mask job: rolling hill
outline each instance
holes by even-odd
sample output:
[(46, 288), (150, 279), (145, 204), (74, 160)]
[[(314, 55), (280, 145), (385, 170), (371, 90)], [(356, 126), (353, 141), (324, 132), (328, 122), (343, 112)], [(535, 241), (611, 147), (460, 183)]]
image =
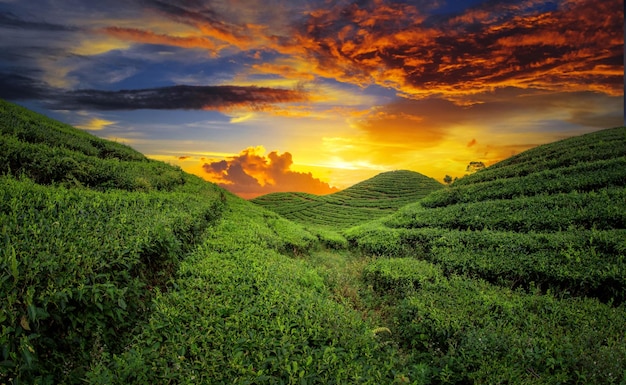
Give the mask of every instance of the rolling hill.
[[(626, 380), (626, 128), (604, 130), (538, 147), (445, 186), (416, 173), (401, 171), (385, 173), (326, 198), (293, 193), (260, 197), (277, 211), (293, 205), (310, 214), (290, 220), (165, 163), (153, 161), (126, 146), (101, 139), (12, 104), (0, 100), (0, 383), (33, 384), (223, 383), (324, 384), (553, 384), (557, 383), (620, 384)], [(318, 206), (302, 206), (301, 200), (309, 200)]]
[(508, 383), (557, 383), (564, 382), (607, 383), (624, 381), (626, 360), (623, 314), (626, 297), (626, 127), (599, 131), (535, 148), (457, 181), (449, 188), (441, 189), (387, 217), (349, 229), (344, 233), (352, 247), (364, 254), (381, 256), (363, 269), (363, 279), (387, 302), (396, 323), (391, 333), (399, 335), (405, 349), (427, 353), (441, 361), (438, 367), (455, 367), (446, 378), (449, 382)]
[(443, 188), (442, 184), (433, 179), (416, 172), (403, 170), (382, 173), (339, 192), (322, 196), (304, 193), (274, 193), (254, 198), (252, 202), (277, 213), (288, 219), (298, 223), (337, 229), (345, 228), (390, 214), (406, 204), (412, 203), (424, 197), (435, 190)]
[[(575, 295), (590, 295), (607, 301), (622, 302), (626, 297), (626, 286), (623, 257), (626, 250), (626, 128), (617, 128), (597, 132), (538, 147), (459, 180), (450, 187), (436, 191), (419, 202), (407, 206), (376, 224), (352, 229), (348, 238), (358, 245), (362, 228), (375, 228), (393, 233), (403, 239), (392, 246), (397, 253), (413, 253), (417, 247), (423, 257), (443, 266), (448, 273), (469, 273), (493, 282), (504, 282), (516, 286), (537, 285)], [(360, 248), (378, 247), (361, 242)]]
[(295, 379), (326, 383), (347, 382), (354, 374), (380, 383), (394, 380), (387, 368), (401, 366), (396, 353), (381, 348), (360, 314), (334, 300), (316, 270), (302, 260), (292, 258), (294, 253), (303, 254), (315, 246), (316, 238), (296, 224), (168, 164), (149, 160), (129, 147), (101, 139), (18, 106), (0, 100), (0, 334), (0, 383), (26, 384), (233, 383), (287, 383)]

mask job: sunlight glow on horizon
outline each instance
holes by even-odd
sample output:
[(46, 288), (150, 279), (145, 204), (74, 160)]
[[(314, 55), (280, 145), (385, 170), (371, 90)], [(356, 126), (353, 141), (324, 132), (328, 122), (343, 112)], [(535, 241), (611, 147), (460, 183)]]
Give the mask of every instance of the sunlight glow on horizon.
[(469, 162), (494, 163), (538, 145), (624, 123), (624, 77), (623, 2), (618, 0), (490, 1), (416, 3), (396, 0), (308, 2), (243, 0), (236, 2), (199, 1), (171, 3), (154, 0), (129, 0), (116, 7), (96, 2), (76, 4), (71, 0), (57, 6), (45, 0), (4, 3), (0, 63), (0, 97), (19, 103), (105, 138), (127, 144), (150, 157), (176, 164), (185, 170), (225, 186), (245, 197), (292, 188), (323, 194), (345, 188), (386, 170), (413, 170), (442, 182), (443, 176), (462, 177)]

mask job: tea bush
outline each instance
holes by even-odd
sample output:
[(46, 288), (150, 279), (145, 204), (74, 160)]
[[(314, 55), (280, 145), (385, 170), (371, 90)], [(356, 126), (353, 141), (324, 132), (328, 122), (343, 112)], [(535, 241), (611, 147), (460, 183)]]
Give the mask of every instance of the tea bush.
[(534, 292), (516, 291), (455, 275), (446, 278), (436, 265), (410, 258), (395, 259), (379, 258), (366, 266), (363, 278), (378, 294), (386, 299), (396, 322), (391, 330), (397, 342), (410, 353), (414, 362), (428, 362), (437, 383), (586, 383), (592, 384), (617, 383), (626, 380), (626, 349), (622, 318), (626, 316), (626, 309), (622, 306), (614, 308), (589, 299), (563, 299)]
[(581, 193), (575, 192), (547, 195), (538, 195), (530, 197), (507, 200), (492, 200), (434, 208), (425, 208), (419, 203), (406, 206), (397, 213), (385, 219), (385, 224), (390, 227), (414, 228), (433, 227), (460, 230), (480, 230), (485, 229), (522, 232), (548, 232), (572, 229), (626, 229), (626, 190), (622, 187), (614, 187), (600, 190), (596, 192)]
[(217, 195), (198, 195), (158, 193), (145, 194), (122, 192), (101, 193), (80, 189), (55, 188), (37, 185), (31, 181), (0, 177), (1, 272), (0, 291), (5, 294), (0, 314), (2, 367), (1, 382), (13, 379), (15, 383), (78, 382), (97, 349), (118, 351), (118, 344), (148, 312), (153, 287), (163, 287), (176, 269), (181, 258), (200, 240), (207, 227), (221, 215), (222, 204)]
[(337, 193), (321, 196), (304, 193), (275, 193), (255, 198), (253, 202), (277, 213), (290, 220), (309, 226), (322, 227), (338, 229), (353, 226), (362, 222), (373, 220), (394, 212), (404, 205), (415, 202), (424, 197), (433, 191), (443, 188), (442, 184), (433, 179), (412, 171), (400, 170), (380, 174), (376, 176)]
[(20, 142), (42, 146), (33, 146), (33, 148), (44, 148), (44, 147), (65, 149), (91, 157), (106, 159), (114, 158), (125, 161), (147, 161), (146, 157), (142, 154), (125, 145), (102, 139), (88, 133), (11, 103), (0, 99), (0, 135), (5, 138), (13, 138)]
[(624, 341), (623, 322), (626, 313), (623, 307), (612, 308), (589, 299), (557, 299), (549, 295), (538, 295), (516, 292), (460, 277), (453, 276), (447, 281), (423, 285), (419, 292), (398, 304), (397, 312), (399, 340), (415, 353), (417, 358), (432, 359), (432, 365), (439, 368), (438, 376), (441, 383), (520, 383), (549, 384), (558, 383), (617, 384), (626, 380), (626, 341)]
[(375, 292), (401, 297), (415, 293), (428, 282), (438, 282), (444, 278), (441, 269), (431, 263), (410, 258), (379, 258), (366, 266), (363, 272), (363, 280), (372, 287)]
[(539, 146), (510, 157), (472, 175), (457, 180), (453, 185), (457, 186), (468, 185), (497, 179), (523, 176), (551, 169), (557, 169), (567, 167), (574, 167), (582, 163), (592, 163), (597, 161), (614, 159), (626, 156), (626, 127), (616, 127), (618, 128), (607, 129), (569, 138), (560, 141)]
[(162, 383), (170, 382), (193, 383), (297, 383), (302, 384), (325, 383), (331, 384), (352, 383), (392, 383), (395, 377), (408, 374), (395, 352), (385, 345), (379, 344), (370, 326), (355, 312), (332, 300), (321, 277), (304, 261), (291, 259), (281, 255), (271, 246), (280, 243), (270, 239), (277, 236), (260, 221), (247, 221), (251, 213), (242, 203), (234, 204), (236, 208), (225, 217), (206, 242), (182, 263), (170, 290), (153, 298), (155, 310), (145, 328), (122, 353), (102, 357), (94, 363), (87, 379), (91, 384)]
[(444, 189), (437, 190), (420, 201), (421, 205), (430, 208), (447, 206), (453, 204), (475, 202), (498, 199), (511, 199), (543, 194), (567, 193), (572, 191), (587, 192), (614, 186), (623, 186), (624, 182), (626, 165), (626, 155), (621, 157), (591, 162), (586, 162), (570, 166), (544, 170), (536, 172), (523, 176), (500, 178), (478, 183), (459, 185)]

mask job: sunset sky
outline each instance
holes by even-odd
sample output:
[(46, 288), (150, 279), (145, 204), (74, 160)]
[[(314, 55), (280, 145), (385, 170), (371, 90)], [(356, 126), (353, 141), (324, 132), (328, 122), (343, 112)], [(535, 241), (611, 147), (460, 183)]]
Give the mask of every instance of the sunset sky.
[(373, 1), (305, 0), (115, 0), (99, 1), (71, 0), (0, 0), (0, 96), (105, 138), (125, 143), (152, 158), (170, 162), (247, 198), (275, 191), (304, 191), (326, 195), (387, 170), (410, 169), (440, 180), (447, 174), (461, 177), (470, 161), (481, 161), (488, 165), (535, 146), (591, 131), (624, 125), (624, 2), (616, 0), (507, 0), (503, 1), (455, 0)]

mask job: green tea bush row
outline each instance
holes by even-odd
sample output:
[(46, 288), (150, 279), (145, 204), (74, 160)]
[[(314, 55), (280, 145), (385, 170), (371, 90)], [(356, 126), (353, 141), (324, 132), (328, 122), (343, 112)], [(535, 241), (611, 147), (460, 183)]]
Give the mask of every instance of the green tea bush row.
[(484, 230), (480, 231), (465, 231), (431, 228), (409, 229), (391, 229), (378, 224), (371, 224), (350, 229), (344, 233), (352, 248), (366, 255), (379, 255), (389, 257), (401, 257), (410, 256), (430, 261), (441, 267), (446, 274), (461, 274), (478, 277), (502, 286), (531, 288), (536, 287), (571, 296), (587, 296), (618, 304), (626, 300), (626, 230), (587, 230), (550, 233), (519, 233)]
[(363, 225), (354, 227), (344, 231), (343, 234), (346, 238), (351, 248), (357, 250), (361, 253), (367, 255), (393, 257), (403, 257), (415, 251), (409, 244), (402, 242), (401, 231), (387, 227), (377, 221), (373, 221)]
[(258, 383), (295, 384), (392, 383), (396, 377), (407, 375), (410, 370), (402, 366), (398, 356), (390, 346), (380, 343), (372, 329), (359, 315), (331, 299), (322, 279), (305, 261), (280, 255), (272, 245), (280, 244), (278, 237), (263, 221), (245, 219), (258, 214), (243, 204), (231, 202), (233, 208), (201, 247), (182, 263), (170, 290), (155, 297), (153, 301), (155, 309), (147, 324), (122, 353), (103, 355), (95, 360), (86, 378), (89, 384), (165, 383), (216, 383), (245, 384)]
[(35, 144), (22, 142), (12, 137), (1, 136), (0, 141), (0, 174), (19, 176), (24, 175), (40, 184), (59, 184), (69, 186), (82, 186), (98, 190), (117, 189), (132, 191), (148, 191), (159, 190), (174, 191), (184, 185), (189, 177), (180, 169), (161, 162), (151, 161), (121, 161), (117, 158), (105, 159), (85, 155), (75, 151), (60, 147), (51, 147), (46, 144), (39, 143)]
[(270, 194), (253, 199), (252, 201), (289, 219), (304, 225), (332, 228), (345, 228), (356, 225), (364, 221), (372, 220), (391, 213), (406, 205), (417, 201), (433, 191), (443, 188), (442, 184), (432, 179), (415, 172), (401, 170), (383, 173), (337, 193), (321, 196), (303, 193), (278, 193)]
[[(618, 304), (626, 300), (626, 230), (614, 230), (612, 231), (585, 231), (545, 234), (522, 234), (485, 231), (477, 232), (451, 232), (419, 245), (418, 251), (423, 253), (423, 258), (438, 264), (447, 274), (454, 273), (467, 274), (480, 277), (491, 282), (509, 286), (529, 288), (534, 286), (569, 296), (583, 296), (594, 297), (606, 302)], [(413, 238), (407, 234), (408, 239)]]
[(365, 268), (363, 279), (380, 295), (390, 301), (396, 320), (392, 333), (400, 345), (412, 354), (412, 360), (429, 362), (437, 383), (520, 383), (549, 384), (558, 383), (617, 384), (626, 379), (626, 347), (623, 329), (624, 307), (613, 308), (589, 299), (558, 299), (552, 296), (511, 290), (491, 285), (486, 282), (453, 275), (446, 279), (438, 267), (427, 262), (409, 258), (395, 259), (379, 258)]
[(626, 126), (604, 130), (570, 138), (557, 142), (539, 146), (504, 160), (470, 176), (459, 179), (453, 184), (457, 186), (476, 183), (502, 178), (507, 178), (527, 175), (545, 170), (573, 166), (583, 162), (592, 162), (611, 159), (626, 156)]
[(265, 215), (264, 220), (268, 227), (274, 231), (280, 238), (282, 245), (276, 249), (281, 252), (293, 255), (299, 255), (307, 252), (315, 245), (318, 240), (319, 239), (299, 225), (289, 221), (273, 213), (269, 213)]
[(432, 208), (446, 206), (459, 203), (464, 203), (498, 199), (508, 199), (543, 194), (567, 193), (573, 191), (586, 192), (608, 187), (624, 186), (626, 182), (626, 157), (619, 157), (610, 159), (583, 163), (570, 167), (551, 169), (537, 172), (521, 177), (514, 177), (492, 180), (485, 182), (461, 185), (455, 185), (449, 188), (436, 191), (421, 200), (422, 206)]
[(398, 297), (402, 297), (413, 294), (418, 291), (427, 283), (437, 282), (445, 278), (440, 268), (432, 263), (412, 258), (378, 258), (373, 262), (366, 266), (363, 272), (362, 278), (366, 284), (371, 285), (374, 291), (381, 294), (390, 295)]
[(99, 138), (87, 133), (4, 101), (0, 101), (0, 175), (25, 176), (40, 184), (63, 185), (69, 187), (83, 187), (103, 191), (110, 189), (119, 189), (131, 191), (177, 191), (182, 192), (207, 190), (207, 184), (197, 177), (186, 174), (179, 168), (160, 162), (151, 161), (129, 147)]
[(309, 210), (310, 209), (323, 204), (323, 202), (317, 200), (318, 196), (306, 193), (287, 193), (282, 192), (278, 193), (273, 193), (261, 196), (253, 199), (252, 202), (275, 212), (286, 217), (297, 212)]
[(329, 249), (338, 250), (344, 250), (348, 248), (348, 242), (345, 237), (338, 232), (331, 229), (326, 228), (317, 226), (307, 226), (306, 228), (312, 235), (316, 236), (322, 246)]
[(98, 138), (90, 134), (31, 111), (17, 105), (0, 100), (0, 135), (7, 137), (13, 137), (22, 142), (34, 144), (40, 144), (54, 148), (63, 148), (89, 156), (104, 158), (115, 158), (128, 161), (146, 161), (145, 156), (125, 145)]
[(606, 188), (595, 192), (581, 193), (575, 192), (547, 195), (540, 195), (509, 200), (497, 200), (453, 205), (429, 209), (417, 204), (407, 206), (385, 220), (385, 224), (391, 227), (413, 228), (432, 227), (467, 230), (489, 229), (506, 231), (527, 232), (546, 232), (570, 229), (626, 229), (626, 188)]
[(549, 295), (538, 295), (515, 292), (478, 281), (453, 276), (448, 280), (424, 284), (419, 292), (401, 301), (396, 308), (398, 338), (404, 346), (414, 352), (416, 359), (430, 359), (431, 365), (438, 368), (438, 376), (441, 383), (521, 383), (544, 384), (567, 383), (604, 384), (619, 384), (626, 380), (626, 343), (623, 331), (623, 320), (626, 314), (623, 307), (613, 308), (589, 299), (557, 299)]
[(97, 349), (118, 351), (120, 342), (149, 311), (152, 288), (163, 287), (176, 269), (181, 258), (203, 239), (203, 235), (210, 224), (221, 215), (223, 205), (218, 195), (210, 192), (196, 195), (177, 193), (131, 193), (121, 191), (102, 193), (81, 189), (41, 186), (31, 181), (0, 177), (0, 290), (4, 296), (0, 312), (1, 335), (0, 340), (0, 382), (27, 383), (78, 383)]

